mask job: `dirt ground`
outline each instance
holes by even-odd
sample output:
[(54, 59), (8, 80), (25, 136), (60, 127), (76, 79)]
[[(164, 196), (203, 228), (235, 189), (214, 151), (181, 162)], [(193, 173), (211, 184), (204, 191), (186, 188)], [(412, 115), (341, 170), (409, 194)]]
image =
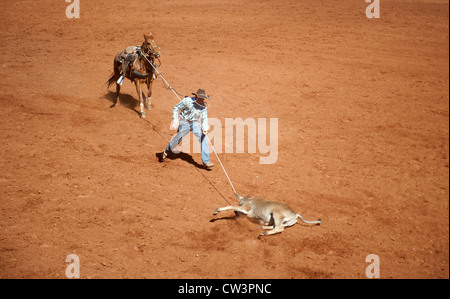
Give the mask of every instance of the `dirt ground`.
[[(68, 19), (65, 13), (68, 3), (62, 0), (17, 0), (2, 3), (0, 14), (0, 168), (0, 278), (66, 278), (66, 255), (75, 254), (80, 258), (80, 278), (366, 278), (367, 255), (379, 255), (381, 278), (449, 278), (449, 3), (445, 0), (381, 0), (381, 18), (369, 20), (364, 13), (368, 4), (363, 0), (326, 1), (322, 0), (222, 0), (179, 0), (153, 1), (81, 0), (80, 19)], [(298, 224), (277, 235), (258, 239), (261, 228), (244, 217), (230, 220), (232, 213), (213, 216), (214, 209), (237, 201), (215, 156), (211, 157), (216, 166), (211, 172), (198, 167), (201, 155), (187, 152), (160, 164), (157, 158), (174, 133), (168, 128), (177, 98), (164, 87), (160, 78), (154, 84), (153, 107), (142, 120), (137, 113), (139, 107), (134, 86), (128, 81), (124, 82), (121, 107), (111, 108), (115, 89), (104, 86), (111, 72), (114, 55), (129, 46), (143, 43), (143, 33), (152, 31), (162, 52), (160, 72), (179, 92), (187, 95), (203, 87), (211, 96), (209, 112), (210, 118), (278, 118), (278, 161), (268, 166), (258, 163), (264, 153), (223, 153), (219, 155), (239, 194), (286, 202), (308, 219), (323, 218), (321, 227)]]

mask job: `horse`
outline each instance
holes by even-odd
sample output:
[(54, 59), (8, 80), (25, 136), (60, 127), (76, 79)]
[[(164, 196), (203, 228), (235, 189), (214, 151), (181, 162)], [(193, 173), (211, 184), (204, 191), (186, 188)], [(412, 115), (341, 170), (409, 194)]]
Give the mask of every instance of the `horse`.
[[(144, 102), (147, 109), (151, 109), (152, 83), (156, 79), (155, 70), (155, 60), (161, 56), (160, 49), (155, 42), (152, 33), (148, 34), (144, 34), (144, 41), (140, 47), (130, 47), (116, 55), (114, 59), (113, 72), (107, 83), (108, 88), (114, 83), (116, 83), (116, 98), (113, 107), (120, 105), (120, 94), (121, 84), (118, 80), (123, 80), (122, 75), (126, 78), (135, 83), (137, 93), (139, 98), (140, 106), (140, 111), (139, 115), (142, 119), (146, 117), (144, 110)], [(132, 61), (128, 67), (125, 74), (120, 74), (127, 55), (135, 55), (138, 57)], [(148, 92), (145, 98), (143, 86), (147, 85)], [(134, 49), (135, 54), (128, 54), (127, 49)]]

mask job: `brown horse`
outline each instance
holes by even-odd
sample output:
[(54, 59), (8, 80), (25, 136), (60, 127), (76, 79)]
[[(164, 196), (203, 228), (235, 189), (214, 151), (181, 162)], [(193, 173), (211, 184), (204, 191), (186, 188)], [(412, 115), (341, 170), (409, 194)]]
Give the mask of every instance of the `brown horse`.
[[(128, 49), (134, 49), (134, 55), (138, 57), (129, 66), (126, 71), (125, 77), (135, 84), (139, 99), (140, 105), (140, 112), (139, 114), (142, 119), (146, 117), (144, 110), (144, 102), (147, 109), (151, 109), (152, 84), (156, 77), (154, 67), (156, 67), (154, 61), (160, 57), (160, 49), (156, 44), (151, 33), (148, 35), (144, 33), (144, 41), (141, 47), (130, 47), (115, 56), (114, 63), (114, 71), (106, 83), (109, 88), (114, 83), (116, 83), (116, 91), (117, 95), (114, 107), (120, 104), (119, 96), (120, 97), (121, 82), (118, 82), (122, 75), (122, 68), (124, 60), (127, 54)], [(145, 97), (143, 87), (145, 85), (147, 85), (148, 92), (147, 97)]]

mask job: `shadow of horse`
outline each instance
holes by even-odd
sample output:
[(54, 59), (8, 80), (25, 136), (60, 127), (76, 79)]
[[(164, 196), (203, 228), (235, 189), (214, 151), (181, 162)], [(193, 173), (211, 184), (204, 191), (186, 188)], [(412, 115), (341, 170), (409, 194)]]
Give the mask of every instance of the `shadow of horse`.
[[(138, 106), (138, 102), (133, 96), (126, 94), (122, 93), (120, 96), (120, 104), (126, 108), (138, 114), (139, 116), (140, 112), (135, 108)], [(112, 108), (117, 107), (115, 104), (116, 99), (117, 95), (116, 92), (107, 91), (109, 92), (102, 97), (106, 99), (111, 102), (111, 106), (108, 108)]]

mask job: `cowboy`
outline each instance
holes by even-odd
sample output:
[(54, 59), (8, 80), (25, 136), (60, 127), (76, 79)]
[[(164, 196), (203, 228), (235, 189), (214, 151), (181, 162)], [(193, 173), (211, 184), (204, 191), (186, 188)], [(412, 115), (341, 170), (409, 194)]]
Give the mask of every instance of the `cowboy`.
[[(192, 94), (196, 97), (187, 97), (174, 106), (171, 126), (169, 127), (173, 130), (177, 130), (177, 134), (170, 141), (162, 156), (163, 160), (167, 157), (168, 153), (171, 153), (187, 134), (191, 131), (199, 141), (201, 146), (201, 157), (205, 168), (210, 169), (215, 165), (210, 162), (209, 151), (209, 144), (206, 136), (209, 129), (207, 111), (205, 101), (210, 98), (206, 93), (204, 89), (200, 89), (195, 93)], [(180, 111), (180, 120), (178, 119), (179, 115)], [(201, 125), (199, 120), (201, 117)]]

